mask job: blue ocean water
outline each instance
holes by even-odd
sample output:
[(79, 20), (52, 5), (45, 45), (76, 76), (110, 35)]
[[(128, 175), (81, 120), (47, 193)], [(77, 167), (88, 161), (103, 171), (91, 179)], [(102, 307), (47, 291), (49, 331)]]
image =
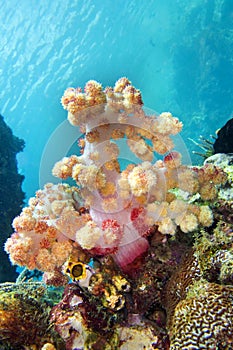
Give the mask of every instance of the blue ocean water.
[(0, 75), (0, 111), (16, 136), (25, 139), (26, 146), (24, 152), (18, 155), (19, 171), (26, 176), (23, 187), (27, 197), (33, 196), (39, 185), (39, 170), (43, 151), (52, 133), (66, 119), (66, 113), (60, 105), (60, 99), (67, 86), (83, 86), (88, 79), (99, 80), (104, 86), (111, 85), (121, 76), (127, 76), (142, 92), (145, 105), (159, 112), (170, 111), (184, 122), (183, 140), (190, 151), (195, 147), (187, 138), (197, 139), (200, 134), (207, 137), (224, 124), (232, 116), (233, 46), (233, 2), (229, 0), (139, 0), (126, 1), (94, 0), (53, 1), (17, 0), (6, 1), (0, 0), (0, 50), (1, 54)]

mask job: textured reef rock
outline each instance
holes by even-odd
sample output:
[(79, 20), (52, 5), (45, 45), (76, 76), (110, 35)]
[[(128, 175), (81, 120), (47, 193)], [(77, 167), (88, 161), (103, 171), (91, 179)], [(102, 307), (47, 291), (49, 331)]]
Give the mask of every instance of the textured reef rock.
[(213, 283), (207, 283), (205, 281), (194, 285), (184, 300), (178, 303), (175, 310), (173, 318), (173, 322), (170, 330), (171, 334), (171, 350), (186, 349), (191, 349), (195, 350), (204, 349), (232, 349), (233, 337), (232, 330), (233, 316), (233, 286), (224, 286)]
[(0, 176), (0, 210), (1, 214), (0, 223), (0, 253), (1, 257), (0, 272), (0, 281), (11, 281), (15, 280), (16, 276), (15, 270), (9, 262), (9, 260), (6, 254), (2, 248), (7, 237), (11, 236), (12, 230), (12, 221), (15, 216), (19, 214), (22, 209), (24, 197), (24, 194), (21, 188), (22, 182), (24, 177), (18, 173), (17, 166), (16, 154), (24, 149), (24, 141), (14, 136), (11, 130), (4, 121), (2, 116), (0, 114), (0, 157), (1, 161)]
[(167, 315), (167, 326), (170, 336), (170, 349), (174, 350), (183, 349), (232, 349), (233, 339), (233, 225), (232, 217), (233, 211), (233, 204), (232, 195), (227, 201), (225, 198), (225, 193), (230, 187), (232, 192), (232, 184), (233, 166), (228, 163), (229, 156), (220, 154), (211, 157), (206, 161), (208, 162), (222, 165), (225, 170), (227, 165), (228, 180), (219, 193), (213, 209), (214, 223), (211, 228), (201, 230), (196, 234), (195, 241), (192, 249), (182, 257), (182, 261), (175, 271), (166, 285), (165, 290), (163, 303), (166, 307)]
[[(62, 105), (68, 112), (68, 122), (79, 128), (84, 137), (78, 140), (82, 155), (66, 157), (54, 164), (53, 175), (61, 179), (59, 184), (46, 184), (13, 221), (14, 232), (5, 244), (5, 250), (9, 253), (11, 262), (32, 270), (37, 269), (43, 273), (43, 282), (54, 287), (65, 286), (63, 297), (51, 310), (50, 321), (65, 343), (66, 350), (85, 349), (164, 349), (216, 349), (229, 349), (233, 332), (231, 323), (232, 305), (231, 293), (232, 283), (232, 197), (223, 194), (232, 190), (232, 165), (225, 166), (210, 159), (202, 166), (187, 166), (183, 164), (181, 154), (173, 150), (175, 136), (181, 131), (182, 123), (169, 112), (149, 115), (144, 108), (140, 91), (135, 88), (127, 78), (122, 78), (112, 87), (104, 88), (96, 81), (88, 81), (84, 88), (68, 88), (61, 99)], [(200, 312), (207, 320), (198, 323), (192, 332), (188, 324), (195, 324)], [(209, 303), (202, 308), (195, 307), (209, 297)], [(226, 322), (219, 327), (219, 314), (226, 318)], [(69, 178), (73, 178), (73, 186), (62, 182)], [(126, 161), (126, 166), (122, 167), (122, 159)], [(184, 310), (192, 310), (187, 315)], [(222, 304), (227, 307), (219, 310)]]
[(220, 190), (219, 194), (219, 198), (221, 198), (221, 200), (231, 201), (233, 197), (233, 153), (226, 154), (224, 153), (219, 153), (212, 156), (211, 156), (205, 160), (204, 164), (212, 164), (223, 169), (226, 174), (227, 174), (228, 180), (225, 186), (223, 186)]
[[(167, 326), (170, 336), (170, 349), (174, 350), (183, 349), (231, 349), (233, 341), (233, 296), (232, 271), (233, 262), (232, 247), (233, 235), (231, 226), (231, 239), (222, 242), (217, 236), (222, 230), (216, 229), (214, 240), (212, 234), (208, 238), (204, 235), (199, 241), (195, 250), (186, 256), (181, 264), (166, 286), (165, 297), (165, 303), (167, 311)], [(224, 231), (220, 237), (224, 239)]]
[(55, 331), (49, 321), (49, 317), (51, 308), (51, 304), (45, 298), (46, 290), (40, 283), (27, 282), (25, 283), (5, 283), (0, 285), (0, 348), (3, 350), (21, 350), (25, 349), (44, 350), (60, 350), (64, 349), (64, 343), (60, 337)]
[(110, 308), (104, 308), (99, 299), (94, 297), (89, 294), (89, 297), (75, 285), (69, 284), (65, 292), (63, 299), (52, 311), (52, 321), (55, 325), (56, 330), (66, 342), (66, 349), (119, 349), (123, 350), (130, 349), (154, 349), (158, 341), (153, 325), (143, 322), (139, 324), (131, 325), (123, 321), (126, 317), (125, 310), (120, 311), (114, 313)]

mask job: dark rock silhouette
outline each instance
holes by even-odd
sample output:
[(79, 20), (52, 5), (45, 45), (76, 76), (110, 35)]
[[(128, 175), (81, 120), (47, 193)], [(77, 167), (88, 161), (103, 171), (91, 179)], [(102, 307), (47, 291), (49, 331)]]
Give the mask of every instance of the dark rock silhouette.
[(13, 135), (12, 131), (10, 128), (5, 122), (2, 116), (0, 114), (0, 258), (1, 262), (0, 267), (0, 282), (10, 281), (14, 281), (17, 276), (15, 269), (11, 264), (7, 255), (4, 250), (4, 244), (7, 238), (12, 234), (13, 230), (11, 225), (15, 216), (19, 215), (22, 209), (25, 195), (21, 187), (24, 176), (18, 173), (16, 154), (24, 149), (24, 141)]
[(214, 153), (233, 153), (233, 118), (232, 118), (218, 131), (217, 136), (217, 140), (216, 138), (214, 145), (213, 143)]

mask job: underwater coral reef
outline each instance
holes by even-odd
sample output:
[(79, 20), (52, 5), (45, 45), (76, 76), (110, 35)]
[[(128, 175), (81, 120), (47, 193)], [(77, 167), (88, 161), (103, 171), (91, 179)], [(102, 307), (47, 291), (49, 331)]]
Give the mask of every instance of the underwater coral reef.
[[(56, 185), (49, 183), (39, 190), (13, 222), (14, 232), (4, 245), (12, 263), (26, 268), (24, 276), (11, 287), (15, 296), (19, 288), (27, 287), (27, 270), (37, 270), (43, 273), (41, 288), (55, 290), (63, 288), (63, 295), (49, 303), (49, 311), (45, 312), (38, 307), (41, 323), (37, 326), (34, 321), (30, 292), (24, 300), (26, 310), (30, 308), (29, 320), (35, 333), (48, 324), (53, 334), (45, 332), (37, 344), (36, 335), (29, 340), (26, 326), (20, 335), (16, 328), (14, 338), (19, 349), (61, 349), (111, 349), (231, 349), (233, 342), (233, 300), (232, 296), (233, 286), (232, 176), (233, 170), (231, 154), (222, 162), (224, 155), (217, 155), (207, 159), (202, 166), (189, 166), (182, 163), (182, 154), (174, 150), (175, 138), (182, 129), (182, 122), (167, 111), (158, 115), (144, 108), (141, 93), (126, 77), (118, 80), (114, 87), (103, 88), (101, 84), (93, 80), (87, 82), (84, 88), (67, 88), (60, 102), (68, 113), (69, 122), (80, 129), (83, 135), (78, 141), (81, 153), (65, 157), (55, 164), (52, 173), (62, 181)], [(15, 345), (12, 339), (3, 335), (11, 333), (11, 326), (4, 322), (4, 331), (0, 332), (0, 340), (6, 348)], [(22, 306), (17, 304), (20, 300), (20, 296), (13, 300), (21, 323), (20, 313)], [(9, 301), (4, 310), (6, 316), (12, 311)], [(9, 299), (3, 287), (3, 298)], [(73, 185), (64, 182), (72, 179)], [(45, 298), (41, 303), (49, 301)]]

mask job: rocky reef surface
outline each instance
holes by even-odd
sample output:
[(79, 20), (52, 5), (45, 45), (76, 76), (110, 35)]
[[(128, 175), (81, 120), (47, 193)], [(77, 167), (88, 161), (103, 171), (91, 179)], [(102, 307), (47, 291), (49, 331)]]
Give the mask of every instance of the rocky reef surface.
[[(135, 88), (127, 78), (120, 78), (114, 86), (103, 89), (101, 83), (91, 80), (83, 88), (68, 88), (61, 99), (62, 105), (68, 112), (68, 121), (83, 132), (78, 141), (80, 149), (78, 155), (66, 156), (55, 164), (52, 173), (62, 181), (58, 184), (46, 184), (13, 221), (14, 232), (4, 245), (12, 263), (24, 267), (24, 271), (15, 284), (1, 286), (0, 307), (2, 322), (0, 329), (0, 341), (4, 349), (82, 350), (177, 349), (231, 349), (233, 342), (233, 276), (232, 184), (233, 174), (232, 155), (217, 154), (207, 159), (202, 166), (187, 166), (182, 163), (182, 152), (174, 151), (175, 139), (182, 128), (182, 123), (168, 112), (158, 115), (146, 112), (140, 91)], [(40, 282), (32, 281), (36, 271), (43, 276)], [(22, 309), (27, 310), (27, 317), (22, 316)], [(73, 186), (65, 183), (71, 177)], [(33, 335), (29, 338), (28, 324)], [(122, 159), (127, 163), (122, 169)]]

